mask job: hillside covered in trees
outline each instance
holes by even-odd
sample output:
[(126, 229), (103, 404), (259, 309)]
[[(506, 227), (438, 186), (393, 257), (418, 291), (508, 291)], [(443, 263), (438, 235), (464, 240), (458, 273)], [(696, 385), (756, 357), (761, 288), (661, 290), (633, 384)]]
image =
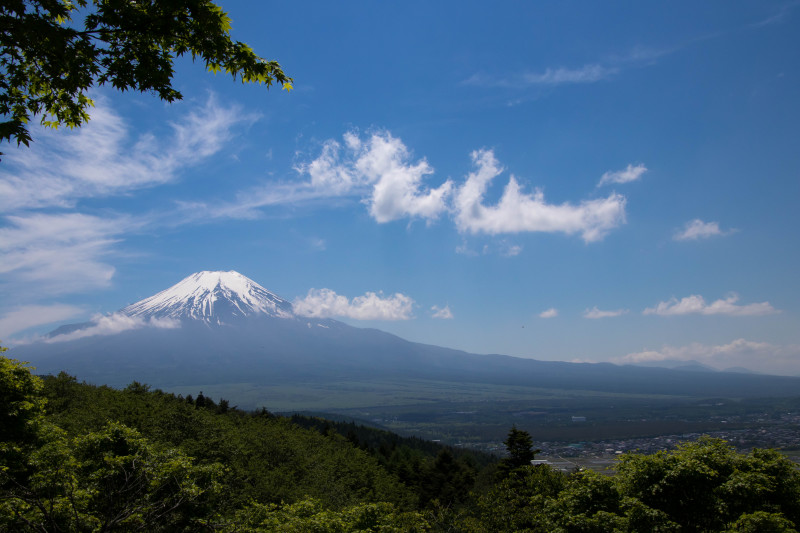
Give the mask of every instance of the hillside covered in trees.
[(263, 410), (248, 413), (202, 395), (183, 398), (135, 382), (122, 390), (83, 384), (67, 375), (36, 377), (23, 362), (0, 357), (0, 531), (310, 531), (328, 532), (373, 531), (452, 531), (475, 532), (516, 531), (681, 531), (796, 531), (800, 521), (800, 475), (797, 466), (770, 449), (740, 455), (720, 440), (703, 439), (674, 451), (653, 455), (625, 454), (612, 476), (589, 472), (562, 473), (545, 466), (529, 466), (533, 442), (528, 434), (513, 427), (506, 442), (510, 454), (501, 461), (352, 424), (309, 417), (284, 418)]

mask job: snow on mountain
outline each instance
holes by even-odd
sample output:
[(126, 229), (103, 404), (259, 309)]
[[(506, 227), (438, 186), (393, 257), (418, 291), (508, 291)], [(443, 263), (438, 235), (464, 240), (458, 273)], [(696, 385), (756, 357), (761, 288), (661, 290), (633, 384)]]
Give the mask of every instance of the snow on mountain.
[(120, 313), (130, 316), (148, 319), (155, 318), (192, 319), (219, 324), (231, 319), (261, 315), (280, 318), (294, 318), (292, 304), (269, 291), (254, 281), (235, 271), (202, 271), (189, 276), (173, 286), (150, 297), (123, 308)]

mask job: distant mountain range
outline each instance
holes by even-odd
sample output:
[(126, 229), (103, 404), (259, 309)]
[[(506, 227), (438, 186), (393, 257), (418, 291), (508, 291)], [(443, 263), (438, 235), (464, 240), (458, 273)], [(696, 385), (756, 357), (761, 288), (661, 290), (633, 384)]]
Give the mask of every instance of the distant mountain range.
[(626, 365), (550, 362), (499, 355), (479, 355), (442, 347), (411, 342), (379, 330), (353, 327), (335, 320), (303, 317), (294, 313), (291, 303), (237, 272), (204, 272), (195, 273), (160, 293), (91, 322), (61, 326), (39, 342), (14, 347), (14, 357), (31, 362), (41, 374), (64, 371), (90, 382), (121, 387), (135, 380), (169, 390), (173, 387), (228, 383), (279, 384), (315, 383), (339, 380), (435, 380), (573, 390), (644, 394), (739, 397), (750, 396), (794, 396), (800, 391), (800, 378), (726, 372), (697, 372), (696, 365), (688, 369), (652, 368)]
[[(720, 370), (697, 361), (693, 360), (664, 359), (663, 360), (635, 363), (634, 366), (656, 368), (665, 368), (701, 372), (720, 372)], [(759, 374), (747, 368), (739, 367), (730, 367), (721, 371), (728, 372), (752, 374)]]

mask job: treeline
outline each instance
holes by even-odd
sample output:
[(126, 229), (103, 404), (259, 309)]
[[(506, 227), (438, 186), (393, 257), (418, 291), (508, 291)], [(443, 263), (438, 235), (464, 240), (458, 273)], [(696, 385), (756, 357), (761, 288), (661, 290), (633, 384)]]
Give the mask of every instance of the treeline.
[(226, 400), (201, 395), (184, 398), (134, 382), (123, 390), (85, 384), (68, 375), (35, 377), (23, 363), (2, 357), (0, 384), (0, 503), (0, 531), (185, 530), (256, 531), (285, 530), (293, 522), (302, 532), (309, 521), (335, 524), (359, 524), (358, 530), (392, 524), (401, 530), (425, 530), (422, 512), (438, 504), (447, 507), (466, 501), (479, 474), (478, 461), (439, 445), (398, 438), (389, 432), (356, 426), (353, 430), (365, 444), (361, 447), (336, 432), (302, 427), (288, 418), (276, 416), (265, 409), (248, 413), (231, 406)]
[(122, 390), (86, 385), (65, 374), (38, 379), (20, 362), (0, 356), (0, 531), (84, 531), (359, 532), (444, 531), (469, 533), (515, 531), (555, 532), (662, 531), (792, 532), (800, 522), (800, 474), (796, 466), (772, 450), (757, 450), (747, 455), (737, 454), (722, 441), (705, 439), (668, 454), (623, 456), (613, 477), (589, 472), (562, 473), (545, 466), (529, 466), (534, 453), (530, 435), (513, 427), (505, 443), (510, 454), (497, 464), (487, 458), (357, 425), (310, 417), (280, 418), (267, 411), (243, 412), (221, 399), (180, 397), (135, 383)]
[(293, 414), (289, 420), (301, 427), (315, 430), (326, 435), (335, 434), (343, 437), (354, 446), (368, 453), (377, 460), (382, 467), (395, 476), (415, 494), (419, 509), (429, 509), (434, 505), (450, 508), (467, 502), (472, 492), (482, 492), (488, 489), (495, 478), (497, 458), (489, 454), (445, 446), (438, 443), (414, 437), (404, 437), (392, 432), (350, 422), (332, 421), (323, 418)]
[(290, 416), (292, 422), (301, 427), (313, 429), (326, 435), (331, 430), (345, 437), (356, 446), (377, 455), (386, 457), (392, 454), (397, 449), (409, 449), (429, 457), (434, 457), (444, 448), (449, 449), (454, 456), (474, 462), (482, 468), (497, 462), (497, 458), (491, 454), (460, 448), (455, 448), (444, 446), (440, 443), (412, 436), (408, 437), (386, 430), (350, 421), (333, 420), (322, 416), (314, 416), (297, 413)]

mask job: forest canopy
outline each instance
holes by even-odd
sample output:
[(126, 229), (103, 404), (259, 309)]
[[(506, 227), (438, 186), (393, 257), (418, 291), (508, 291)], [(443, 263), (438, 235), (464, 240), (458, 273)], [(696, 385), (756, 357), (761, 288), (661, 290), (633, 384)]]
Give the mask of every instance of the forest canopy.
[(655, 455), (624, 454), (612, 476), (589, 471), (561, 472), (544, 465), (531, 465), (532, 437), (513, 427), (507, 440), (508, 458), (499, 464), (464, 452), (355, 425), (314, 418), (276, 416), (264, 409), (246, 414), (222, 399), (181, 397), (134, 382), (123, 391), (85, 384), (66, 374), (39, 378), (24, 363), (0, 356), (0, 531), (132, 531), (315, 531), (326, 532), (459, 531), (466, 532), (557, 531), (794, 532), (800, 522), (800, 472), (795, 464), (771, 449), (739, 454), (723, 441), (706, 438)]

